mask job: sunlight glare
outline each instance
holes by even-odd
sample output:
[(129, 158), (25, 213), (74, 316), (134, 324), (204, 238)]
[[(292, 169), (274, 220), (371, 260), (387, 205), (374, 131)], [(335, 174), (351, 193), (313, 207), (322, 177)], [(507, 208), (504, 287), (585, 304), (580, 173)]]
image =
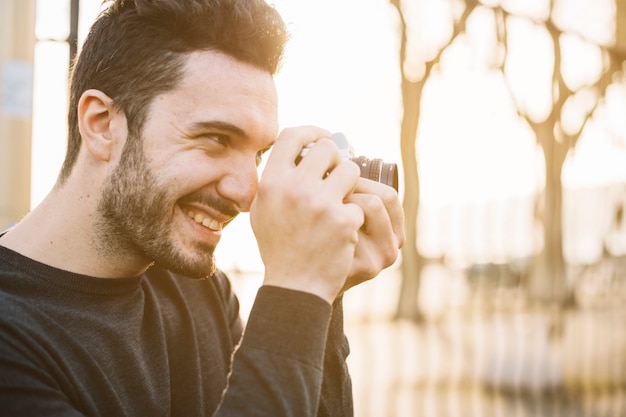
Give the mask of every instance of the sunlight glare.
[[(482, 10), (468, 21), (468, 32), (450, 47), (424, 90), (417, 145), (421, 191), (419, 249), (431, 254), (452, 251), (464, 259), (486, 259), (490, 256), (525, 256), (536, 247), (533, 194), (543, 186), (543, 160), (529, 128), (517, 115), (503, 78), (490, 68), (500, 63), (502, 51), (494, 49), (493, 14)], [(399, 143), (401, 114), (398, 15), (388, 1), (372, 0), (274, 0), (275, 6), (288, 24), (292, 37), (287, 49), (283, 67), (275, 79), (279, 94), (279, 126), (310, 124), (345, 133), (359, 155), (401, 163)], [(33, 158), (32, 205), (38, 204), (55, 182), (65, 148), (67, 45), (40, 41), (35, 56), (35, 99), (33, 113)], [(508, 12), (521, 14), (524, 18), (509, 17), (507, 29), (510, 46), (506, 69), (515, 100), (534, 121), (544, 120), (552, 108), (551, 67), (554, 61), (547, 30), (532, 21), (545, 16), (548, 0), (495, 0), (481, 4), (501, 4)], [(599, 108), (575, 151), (570, 152), (563, 170), (564, 187), (574, 189), (626, 180), (626, 121), (626, 86), (617, 83), (607, 90), (606, 104)], [(558, 0), (555, 15), (559, 26), (575, 33), (563, 41), (567, 85), (579, 86), (594, 82), (602, 68), (602, 56), (586, 41), (598, 41), (606, 45), (614, 41), (614, 6), (610, 0)], [(424, 61), (433, 58), (452, 32), (452, 17), (460, 14), (459, 1), (419, 0), (402, 2), (408, 25), (408, 56), (404, 69), (414, 82), (423, 75)], [(246, 216), (242, 216), (229, 227), (218, 249), (221, 267), (258, 271), (262, 266)], [(37, 35), (41, 38), (62, 38), (67, 36), (69, 0), (38, 0)], [(570, 131), (580, 124), (581, 115), (590, 107), (588, 93), (581, 93), (568, 104), (564, 121)], [(101, 0), (82, 0), (79, 39), (83, 38), (100, 8)]]

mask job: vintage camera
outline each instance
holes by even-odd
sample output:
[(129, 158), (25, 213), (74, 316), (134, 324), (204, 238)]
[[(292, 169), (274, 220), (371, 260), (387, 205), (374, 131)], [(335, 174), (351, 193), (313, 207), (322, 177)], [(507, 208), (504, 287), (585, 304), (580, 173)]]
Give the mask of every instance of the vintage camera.
[[(334, 133), (331, 139), (335, 142), (344, 160), (348, 159), (359, 165), (361, 172), (361, 177), (382, 183), (392, 187), (398, 192), (398, 178), (397, 165), (394, 163), (387, 163), (380, 159), (369, 159), (364, 156), (354, 157), (354, 152), (349, 142), (343, 133)], [(307, 153), (308, 149), (306, 147), (299, 156), (302, 157)]]

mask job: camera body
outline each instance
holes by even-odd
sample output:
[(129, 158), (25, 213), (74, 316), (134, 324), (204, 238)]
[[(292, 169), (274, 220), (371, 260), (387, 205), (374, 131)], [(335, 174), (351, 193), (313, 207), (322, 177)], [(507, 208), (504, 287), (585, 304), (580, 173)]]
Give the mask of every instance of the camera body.
[[(398, 183), (398, 179), (397, 164), (393, 163), (387, 163), (380, 159), (369, 159), (364, 156), (355, 157), (353, 149), (349, 142), (343, 133), (333, 133), (331, 138), (338, 148), (344, 160), (350, 160), (359, 166), (361, 172), (360, 177), (379, 182), (387, 185), (393, 188), (397, 191), (399, 190)], [(298, 160), (306, 155), (308, 151), (308, 147), (303, 149), (299, 156)]]
[(358, 165), (361, 171), (361, 177), (376, 181), (390, 186), (398, 192), (398, 179), (397, 164), (393, 163), (387, 163), (380, 159), (369, 159), (364, 156), (355, 157), (353, 149), (343, 133), (334, 133), (331, 138), (339, 148), (342, 158), (351, 160)]

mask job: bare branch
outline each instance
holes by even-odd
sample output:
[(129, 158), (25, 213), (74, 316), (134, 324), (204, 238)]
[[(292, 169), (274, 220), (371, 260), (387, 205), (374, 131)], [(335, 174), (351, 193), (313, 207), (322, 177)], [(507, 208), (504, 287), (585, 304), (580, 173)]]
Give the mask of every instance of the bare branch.
[[(465, 32), (466, 22), (469, 16), (478, 5), (478, 0), (466, 0), (466, 7), (462, 15), (454, 25), (452, 35), (446, 44), (441, 48), (433, 59), (425, 62), (426, 68), (423, 79), (427, 80), (433, 68), (440, 60), (442, 55), (448, 47), (452, 44), (459, 34)], [(404, 79), (407, 79), (404, 68), (404, 63), (406, 59), (407, 39), (407, 23), (401, 8), (401, 0), (389, 0), (391, 5), (397, 10), (397, 13), (400, 20), (400, 34), (401, 38), (400, 45), (400, 70)]]
[(465, 9), (463, 13), (459, 19), (454, 25), (452, 34), (450, 38), (446, 44), (440, 49), (434, 58), (426, 62), (426, 67), (424, 79), (427, 79), (435, 65), (440, 62), (441, 57), (447, 49), (456, 39), (460, 34), (465, 32), (467, 20), (471, 14), (476, 8), (479, 5), (478, 0), (466, 0), (466, 5)]
[[(590, 89), (596, 90), (598, 99), (594, 105), (586, 112), (584, 120), (577, 132), (570, 134), (564, 134), (565, 139), (574, 146), (605, 95), (609, 85), (614, 82), (614, 74), (623, 71), (621, 67), (626, 60), (626, 51), (614, 47), (601, 45), (577, 32), (568, 31), (560, 29), (551, 18), (544, 21), (527, 16), (514, 16), (525, 19), (538, 26), (544, 26), (550, 35), (554, 46), (555, 59), (553, 77), (553, 86), (557, 87), (554, 92), (552, 115), (559, 116), (567, 100), (581, 90)], [(609, 59), (609, 66), (595, 82), (582, 86), (575, 91), (571, 90), (565, 82), (561, 70), (561, 50), (559, 42), (562, 35), (571, 35), (586, 43), (596, 45)], [(504, 75), (506, 59), (509, 53), (506, 26), (507, 19), (513, 15), (500, 6), (491, 7), (496, 19), (498, 42), (504, 51), (504, 58), (496, 68)], [(528, 115), (523, 112), (508, 78), (504, 76), (505, 84), (519, 117), (522, 117), (535, 132), (539, 126)], [(555, 2), (550, 1), (551, 11)]]
[(407, 32), (406, 28), (407, 26), (405, 18), (401, 8), (400, 0), (390, 0), (390, 4), (396, 9), (400, 22), (400, 49), (399, 53), (400, 65), (400, 71), (404, 79), (405, 78), (404, 67), (404, 63), (406, 59), (407, 39)]
[(511, 101), (513, 103), (518, 116), (526, 121), (531, 126), (533, 122), (529, 116), (529, 115), (523, 112), (515, 94), (511, 83), (505, 73), (505, 66), (509, 54), (508, 39), (508, 32), (506, 26), (508, 15), (504, 9), (500, 7), (496, 7), (492, 9), (495, 17), (497, 34), (497, 48), (500, 47), (503, 49), (503, 55), (499, 63), (496, 68), (501, 72), (508, 93)]
[(577, 131), (572, 134), (564, 134), (567, 140), (570, 141), (572, 146), (575, 146), (582, 133), (590, 120), (601, 103), (603, 98), (606, 97), (606, 92), (608, 88), (614, 81), (615, 74), (621, 71), (623, 61), (615, 60), (614, 55), (609, 57), (609, 65), (599, 78), (591, 87), (597, 91), (597, 99), (594, 104), (585, 114), (584, 119)]

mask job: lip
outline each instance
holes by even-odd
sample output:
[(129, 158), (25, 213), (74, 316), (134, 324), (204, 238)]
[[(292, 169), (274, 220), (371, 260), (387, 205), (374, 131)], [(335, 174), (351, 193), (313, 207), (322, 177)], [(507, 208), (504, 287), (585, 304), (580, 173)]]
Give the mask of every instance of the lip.
[(232, 221), (233, 217), (225, 215), (225, 214), (209, 207), (203, 205), (193, 204), (180, 204), (179, 206), (184, 215), (191, 211), (191, 212), (195, 213), (200, 214), (204, 217), (209, 217), (219, 222), (223, 226)]

